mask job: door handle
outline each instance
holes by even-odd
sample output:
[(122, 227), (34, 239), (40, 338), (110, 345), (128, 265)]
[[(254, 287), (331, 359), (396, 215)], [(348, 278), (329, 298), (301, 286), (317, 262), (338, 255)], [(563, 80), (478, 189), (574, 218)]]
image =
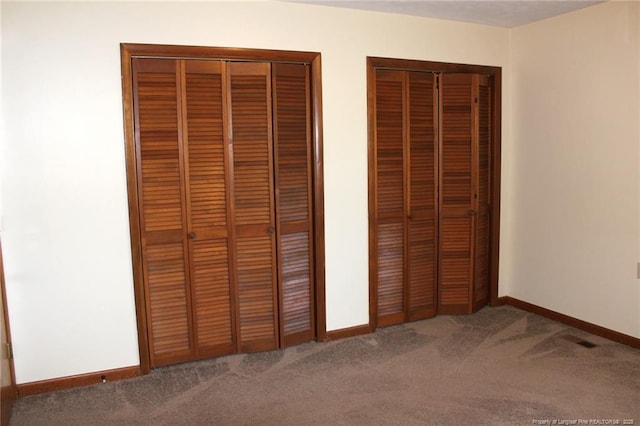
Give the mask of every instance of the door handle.
[(267, 229), (267, 230), (269, 234), (273, 234), (275, 231), (275, 227), (273, 226), (269, 226)]
[(467, 215), (471, 217), (471, 216), (475, 216), (476, 215), (476, 211), (471, 209), (469, 211), (468, 209)]
[(187, 235), (189, 239), (195, 239), (196, 237), (196, 233), (192, 231), (193, 232), (189, 232)]

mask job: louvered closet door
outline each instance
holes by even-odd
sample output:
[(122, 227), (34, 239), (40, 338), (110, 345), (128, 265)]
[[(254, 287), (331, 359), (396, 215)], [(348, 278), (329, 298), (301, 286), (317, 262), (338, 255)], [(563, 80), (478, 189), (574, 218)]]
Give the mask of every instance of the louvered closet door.
[(302, 64), (272, 64), (272, 70), (274, 138), (276, 200), (278, 224), (277, 228), (278, 238), (280, 297), (280, 326), (281, 346), (284, 347), (312, 340), (315, 334), (314, 312), (313, 261), (312, 180), (311, 182), (312, 158), (310, 132), (309, 77), (309, 66)]
[(239, 346), (240, 351), (247, 352), (274, 349), (278, 347), (278, 308), (275, 216), (273, 175), (271, 90), (270, 65), (266, 63), (229, 63), (229, 94), (231, 105), (230, 119), (233, 163), (233, 199), (234, 207), (237, 295), (238, 304)]
[(431, 73), (415, 72), (408, 72), (408, 115), (407, 172), (408, 219), (406, 255), (407, 277), (406, 305), (408, 306), (407, 319), (411, 321), (434, 316), (436, 312), (436, 226), (437, 222), (436, 213), (437, 150), (436, 137), (436, 124), (437, 120), (435, 75)]
[(440, 87), (441, 119), (440, 194), (439, 295), (438, 313), (470, 313), (472, 309), (474, 266), (474, 220), (475, 210), (474, 193), (476, 169), (474, 158), (476, 139), (474, 109), (473, 74), (442, 74)]
[(377, 326), (384, 326), (403, 322), (405, 317), (404, 295), (405, 265), (405, 230), (406, 214), (404, 193), (405, 189), (404, 141), (405, 137), (405, 72), (390, 70), (376, 70), (375, 101), (375, 216), (377, 283)]
[(376, 216), (378, 325), (382, 326), (434, 316), (436, 311), (435, 293), (436, 289), (436, 182), (437, 174), (436, 141), (435, 76), (431, 73), (390, 70), (376, 70)]
[(492, 118), (490, 113), (491, 91), (489, 77), (477, 75), (474, 79), (478, 101), (476, 109), (477, 119), (478, 158), (477, 181), (476, 218), (475, 255), (474, 311), (485, 305), (488, 301), (489, 259), (490, 200), (490, 176), (491, 123)]
[(197, 358), (201, 358), (233, 353), (235, 349), (233, 318), (235, 302), (230, 284), (232, 275), (230, 266), (232, 247), (230, 243), (229, 192), (226, 187), (227, 158), (224, 103), (224, 84), (222, 63), (217, 61), (204, 61), (189, 60), (180, 62), (184, 68), (183, 136), (186, 165), (186, 183), (188, 228), (194, 331)]
[(143, 260), (148, 336), (152, 367), (189, 360), (194, 357), (194, 350), (190, 310), (191, 298), (188, 263), (187, 224), (184, 187), (185, 177), (182, 146), (180, 142), (182, 134), (180, 87), (181, 81), (177, 60), (134, 59), (133, 64), (133, 77), (137, 147), (137, 176)]

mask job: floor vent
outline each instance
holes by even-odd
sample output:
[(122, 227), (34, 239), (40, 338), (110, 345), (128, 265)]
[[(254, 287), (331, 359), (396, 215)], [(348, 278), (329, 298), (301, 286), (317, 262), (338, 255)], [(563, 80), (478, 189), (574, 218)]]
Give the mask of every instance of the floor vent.
[(597, 345), (591, 342), (584, 340), (580, 340), (582, 341), (577, 342), (577, 344), (589, 349), (596, 347)]
[(590, 349), (598, 346), (598, 345), (586, 340), (577, 337), (572, 335), (566, 335), (562, 338), (576, 344), (577, 344), (586, 348)]

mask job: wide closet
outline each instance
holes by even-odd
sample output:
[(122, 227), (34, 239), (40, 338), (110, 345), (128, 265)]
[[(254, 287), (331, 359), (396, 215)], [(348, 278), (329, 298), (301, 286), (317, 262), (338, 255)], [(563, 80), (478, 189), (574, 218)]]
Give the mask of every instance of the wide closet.
[(431, 317), (438, 314), (472, 313), (488, 303), (490, 293), (490, 268), (492, 212), (492, 157), (494, 76), (477, 72), (461, 72), (450, 66), (440, 67), (431, 63), (374, 59), (369, 58), (370, 126), (370, 304), (372, 327), (389, 325)]
[(140, 336), (146, 338), (150, 368), (170, 364), (232, 353), (276, 349), (316, 338), (315, 291), (313, 152), (310, 65), (306, 63), (204, 59), (200, 58), (146, 57), (130, 57), (135, 159), (135, 212), (138, 216), (138, 247), (143, 302), (138, 305)]

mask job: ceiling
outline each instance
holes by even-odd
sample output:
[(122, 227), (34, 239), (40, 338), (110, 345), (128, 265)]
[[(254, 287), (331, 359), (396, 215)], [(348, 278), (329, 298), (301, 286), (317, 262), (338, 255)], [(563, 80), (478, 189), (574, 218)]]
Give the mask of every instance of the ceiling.
[(285, 0), (292, 2), (393, 13), (475, 23), (501, 27), (514, 27), (555, 16), (603, 2), (598, 0), (456, 0), (345, 0)]

